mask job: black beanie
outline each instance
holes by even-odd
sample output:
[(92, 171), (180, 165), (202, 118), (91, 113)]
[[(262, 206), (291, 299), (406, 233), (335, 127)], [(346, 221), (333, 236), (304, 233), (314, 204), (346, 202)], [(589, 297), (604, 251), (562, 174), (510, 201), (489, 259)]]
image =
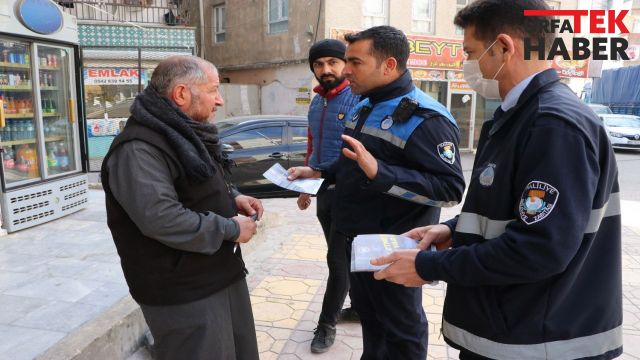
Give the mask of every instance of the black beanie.
[(344, 60), (345, 58), (346, 47), (345, 44), (338, 40), (330, 39), (324, 39), (317, 42), (312, 45), (309, 51), (309, 55), (308, 59), (310, 68), (313, 72), (313, 62), (317, 59), (323, 57), (333, 57), (338, 58)]

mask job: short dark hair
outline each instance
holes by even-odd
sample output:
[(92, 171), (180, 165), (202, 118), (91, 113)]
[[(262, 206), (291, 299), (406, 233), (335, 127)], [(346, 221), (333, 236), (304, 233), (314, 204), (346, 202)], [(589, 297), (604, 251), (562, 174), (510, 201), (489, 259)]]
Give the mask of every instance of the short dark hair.
[(391, 56), (397, 60), (397, 67), (400, 72), (406, 71), (409, 54), (409, 46), (407, 38), (402, 31), (391, 26), (376, 26), (356, 33), (346, 34), (344, 39), (350, 44), (362, 40), (372, 39), (372, 55), (377, 59), (378, 65)]
[(476, 0), (459, 11), (456, 15), (454, 20), (454, 24), (463, 28), (474, 26), (476, 38), (487, 43), (493, 42), (500, 33), (506, 33), (513, 34), (522, 38), (530, 38), (533, 45), (537, 44), (539, 39), (544, 38), (545, 48), (548, 52), (555, 39), (555, 33), (547, 33), (539, 26), (528, 26), (534, 18), (537, 21), (551, 21), (554, 17), (538, 17), (532, 18), (524, 16), (524, 10), (551, 10), (546, 2), (542, 0)]

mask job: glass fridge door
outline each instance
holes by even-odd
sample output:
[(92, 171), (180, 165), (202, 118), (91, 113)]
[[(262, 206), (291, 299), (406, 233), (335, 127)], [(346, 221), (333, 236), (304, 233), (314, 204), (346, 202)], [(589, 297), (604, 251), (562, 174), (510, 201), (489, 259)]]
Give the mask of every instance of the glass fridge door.
[(2, 106), (0, 113), (0, 143), (4, 181), (4, 187), (12, 187), (36, 181), (41, 178), (40, 159), (39, 147), (37, 141), (35, 105), (32, 74), (32, 49), (30, 43), (0, 37), (0, 99)]
[(42, 130), (44, 137), (44, 147), (40, 148), (46, 155), (46, 162), (44, 166), (47, 177), (77, 171), (79, 167), (79, 147), (77, 133), (77, 122), (75, 116), (75, 98), (73, 90), (76, 86), (73, 82), (75, 78), (72, 67), (73, 61), (73, 49), (36, 44), (37, 65), (38, 91), (37, 97), (40, 103), (42, 119)]

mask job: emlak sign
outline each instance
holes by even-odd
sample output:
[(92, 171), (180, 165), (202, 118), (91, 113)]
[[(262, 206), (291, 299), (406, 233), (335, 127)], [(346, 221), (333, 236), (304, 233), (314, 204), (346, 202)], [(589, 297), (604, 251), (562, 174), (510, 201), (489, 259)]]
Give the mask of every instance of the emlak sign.
[[(524, 25), (528, 31), (534, 32), (555, 33), (557, 29), (560, 34), (564, 33), (581, 34), (583, 26), (588, 26), (589, 34), (616, 34), (621, 33), (626, 34), (630, 32), (623, 22), (624, 17), (628, 14), (628, 10), (615, 11), (611, 10), (525, 10), (524, 15), (528, 18)], [(595, 37), (591, 39), (583, 37), (573, 37), (571, 49), (567, 47), (563, 38), (559, 36), (554, 41), (549, 51), (545, 51), (544, 38), (535, 39), (524, 37), (524, 58), (529, 61), (532, 57), (532, 52), (536, 52), (539, 60), (552, 60), (557, 56), (561, 56), (565, 60), (585, 60), (590, 58), (594, 60), (629, 60), (626, 50), (629, 46), (628, 40), (620, 37)], [(568, 19), (543, 19), (539, 17), (553, 17), (560, 16), (572, 18), (572, 21)]]
[[(137, 68), (84, 68), (84, 85), (138, 85), (139, 82), (140, 72)], [(145, 84), (145, 70), (143, 69), (142, 80), (143, 78), (142, 84)]]

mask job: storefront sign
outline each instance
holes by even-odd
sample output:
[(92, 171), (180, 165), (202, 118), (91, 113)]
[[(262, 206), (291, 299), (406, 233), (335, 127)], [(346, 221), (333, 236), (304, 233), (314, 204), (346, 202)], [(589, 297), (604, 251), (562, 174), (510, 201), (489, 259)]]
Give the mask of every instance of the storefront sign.
[[(408, 61), (408, 67), (415, 69), (456, 70), (462, 70), (462, 64), (464, 57), (462, 39), (455, 39), (412, 35), (406, 34), (407, 38), (409, 42), (410, 54)], [(331, 38), (340, 40), (344, 40), (344, 35), (359, 30), (339, 29), (331, 29)]]
[(458, 91), (471, 92), (473, 91), (466, 82), (462, 81), (452, 81), (450, 82), (449, 83), (449, 87), (451, 91)]
[[(138, 85), (140, 75), (140, 71), (135, 68), (84, 68), (84, 85)], [(146, 84), (146, 72), (143, 68), (142, 73), (142, 85)]]
[(59, 32), (63, 25), (63, 17), (62, 12), (56, 4), (48, 0), (22, 0), (17, 4), (16, 13), (21, 23), (29, 29), (37, 33), (46, 35)]
[(432, 70), (414, 69), (410, 69), (412, 75), (412, 79), (416, 80), (425, 81), (446, 81), (446, 75), (444, 70)]
[(556, 56), (552, 62), (552, 66), (558, 73), (560, 77), (569, 78), (587, 78), (588, 76), (589, 60), (565, 60), (560, 56)]

